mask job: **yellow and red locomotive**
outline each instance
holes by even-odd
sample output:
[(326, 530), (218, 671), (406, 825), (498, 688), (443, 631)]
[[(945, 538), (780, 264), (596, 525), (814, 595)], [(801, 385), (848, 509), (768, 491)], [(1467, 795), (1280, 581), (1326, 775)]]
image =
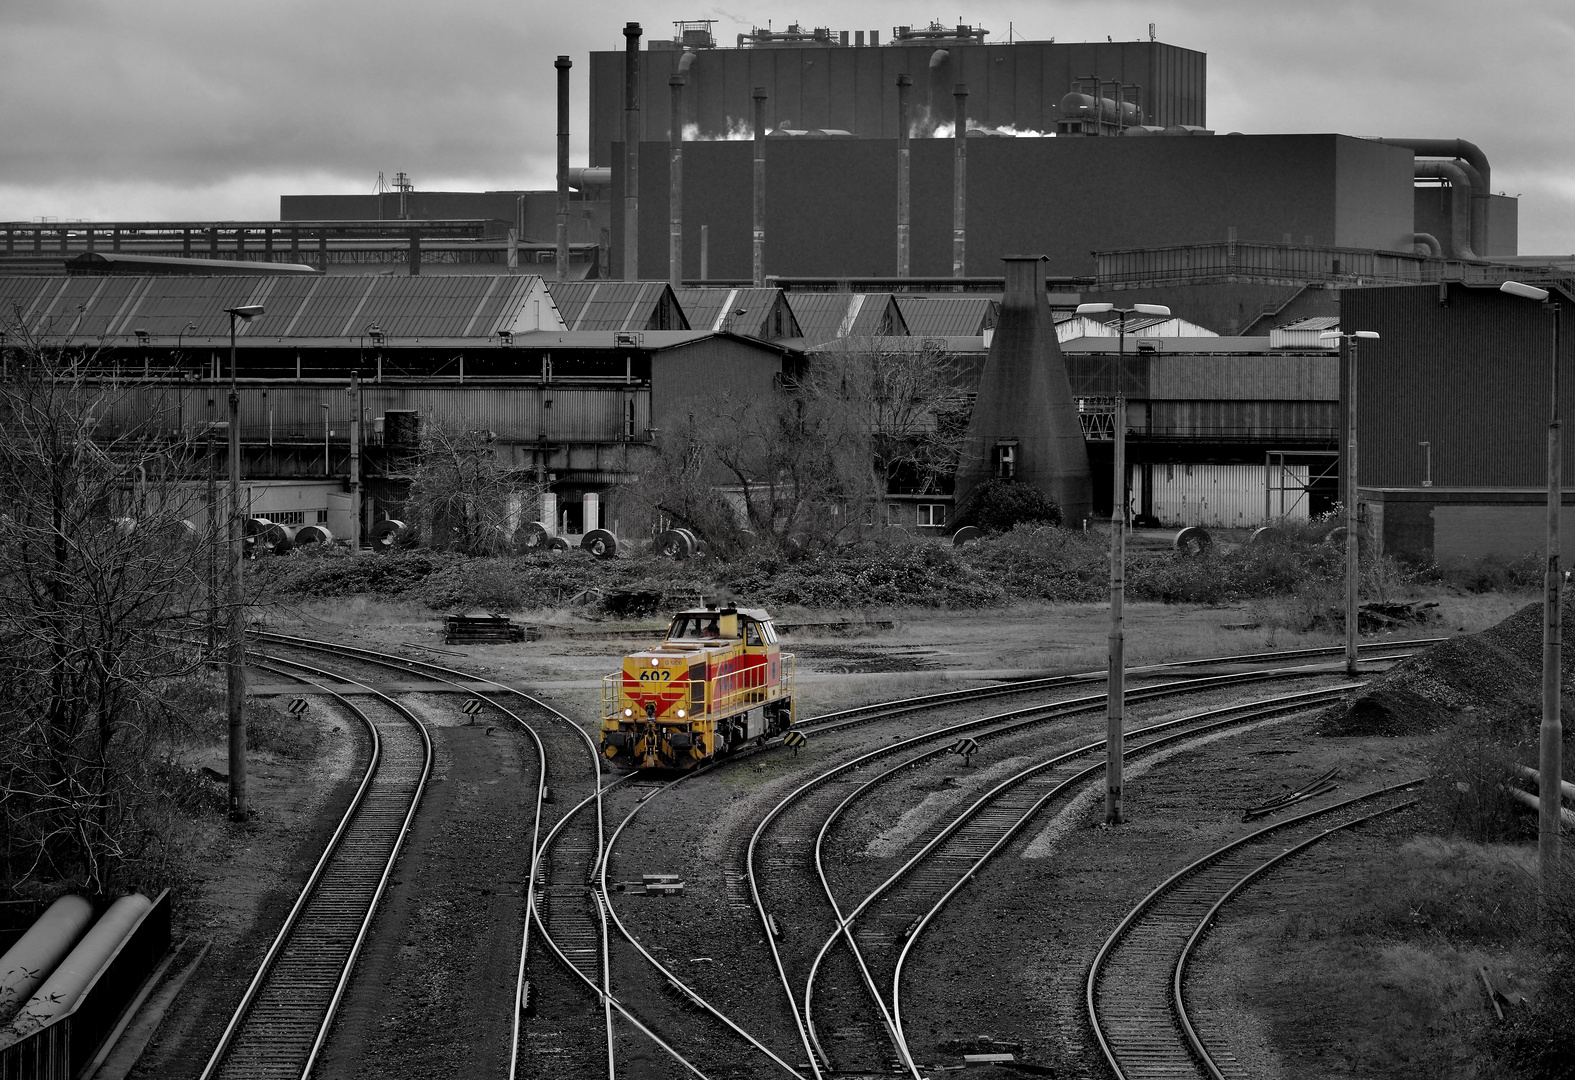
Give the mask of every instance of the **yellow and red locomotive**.
[(677, 612), (661, 644), (626, 656), (621, 670), (604, 678), (600, 745), (605, 758), (630, 768), (688, 769), (748, 742), (783, 732), (793, 725), (793, 656), (782, 652), (771, 617), (764, 609), (709, 607)]

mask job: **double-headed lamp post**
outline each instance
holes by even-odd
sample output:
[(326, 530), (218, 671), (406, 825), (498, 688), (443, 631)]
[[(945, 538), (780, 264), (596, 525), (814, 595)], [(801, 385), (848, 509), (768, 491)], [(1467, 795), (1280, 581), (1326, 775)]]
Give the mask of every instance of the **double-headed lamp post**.
[(1562, 497), (1562, 459), (1560, 395), (1561, 307), (1548, 290), (1508, 280), (1500, 285), (1501, 292), (1541, 303), (1552, 316), (1552, 351), (1550, 361), (1550, 411), (1547, 458), (1547, 507), (1541, 715), (1539, 759), (1539, 879), (1544, 900), (1550, 895), (1560, 858), (1560, 826), (1562, 765), (1561, 672), (1562, 635), (1561, 626), (1562, 583), (1560, 521)]
[(236, 320), (247, 322), (265, 312), (262, 305), (246, 305), (223, 309), (230, 317), (230, 386), (228, 398), (228, 538), (231, 551), (231, 572), (229, 584), (230, 615), (228, 625), (227, 692), (229, 784), (229, 817), (239, 822), (247, 818), (246, 779), (246, 726), (243, 709), (245, 693), (244, 671), (245, 655), (242, 567), (244, 524), (240, 509), (240, 431), (237, 381)]
[(1127, 319), (1131, 315), (1170, 317), (1168, 306), (1153, 304), (1136, 304), (1129, 308), (1118, 308), (1109, 303), (1080, 304), (1075, 311), (1080, 315), (1119, 314), (1118, 355), (1115, 378), (1113, 438), (1113, 493), (1110, 568), (1110, 627), (1108, 636), (1107, 689), (1107, 737), (1105, 821), (1109, 826), (1124, 822), (1123, 759), (1124, 725), (1124, 574), (1126, 509), (1126, 462), (1125, 447), (1126, 409), (1122, 387), (1124, 372), (1124, 343)]
[(1347, 445), (1345, 486), (1346, 554), (1345, 655), (1345, 669), (1348, 677), (1355, 678), (1358, 672), (1359, 570), (1359, 543), (1357, 493), (1357, 369), (1358, 343), (1362, 340), (1378, 340), (1381, 336), (1375, 331), (1329, 332), (1319, 334), (1319, 341), (1340, 340), (1345, 343), (1347, 354), (1347, 408), (1346, 427)]

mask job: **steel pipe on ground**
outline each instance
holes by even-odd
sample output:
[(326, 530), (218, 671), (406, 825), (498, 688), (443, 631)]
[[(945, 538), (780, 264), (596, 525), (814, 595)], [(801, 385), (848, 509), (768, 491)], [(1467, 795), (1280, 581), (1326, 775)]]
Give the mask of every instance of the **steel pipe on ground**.
[(0, 959), (0, 1023), (8, 1022), (20, 1007), (79, 941), (93, 921), (93, 908), (89, 901), (79, 895), (69, 894), (57, 899)]

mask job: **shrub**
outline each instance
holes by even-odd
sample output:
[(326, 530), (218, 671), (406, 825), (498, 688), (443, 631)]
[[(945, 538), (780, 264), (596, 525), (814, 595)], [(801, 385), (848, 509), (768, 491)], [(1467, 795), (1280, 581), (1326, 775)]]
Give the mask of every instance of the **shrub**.
[(964, 498), (955, 520), (958, 527), (975, 526), (987, 532), (1005, 532), (1020, 524), (1060, 525), (1063, 521), (1060, 507), (1043, 492), (1029, 484), (991, 478), (977, 486)]

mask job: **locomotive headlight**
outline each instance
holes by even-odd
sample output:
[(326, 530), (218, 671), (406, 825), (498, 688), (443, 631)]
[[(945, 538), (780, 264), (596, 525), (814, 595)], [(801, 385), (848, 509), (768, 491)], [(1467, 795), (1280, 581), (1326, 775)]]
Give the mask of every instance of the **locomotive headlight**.
[(632, 708), (625, 708), (624, 713), (625, 717), (632, 717), (633, 713)]
[(686, 711), (682, 709), (677, 709), (677, 718), (682, 719), (686, 717)]
[(651, 666), (655, 667), (659, 665), (659, 659), (655, 657), (650, 659)]

